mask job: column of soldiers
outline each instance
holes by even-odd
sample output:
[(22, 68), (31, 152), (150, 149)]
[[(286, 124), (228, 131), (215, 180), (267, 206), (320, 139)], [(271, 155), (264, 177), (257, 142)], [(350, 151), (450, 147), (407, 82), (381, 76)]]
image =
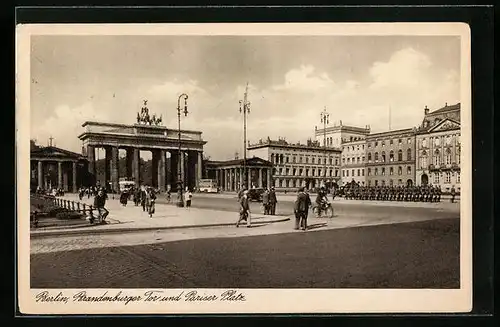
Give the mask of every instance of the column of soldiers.
[(426, 202), (441, 202), (441, 190), (439, 186), (426, 185), (422, 186), (356, 186), (350, 185), (345, 187), (344, 194), (345, 199), (367, 200), (390, 201)]

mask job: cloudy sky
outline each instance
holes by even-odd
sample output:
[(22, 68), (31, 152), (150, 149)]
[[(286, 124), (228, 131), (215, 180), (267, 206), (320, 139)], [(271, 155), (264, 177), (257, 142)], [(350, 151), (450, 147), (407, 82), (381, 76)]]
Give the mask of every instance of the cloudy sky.
[(369, 124), (374, 132), (388, 130), (389, 107), (391, 109), (391, 129), (412, 127), (420, 123), (425, 105), (433, 110), (460, 101), (460, 37), (421, 36), (190, 36), (33, 36), (31, 40), (31, 137), (44, 146), (52, 135), (57, 146), (79, 152), (82, 146), (77, 137), (83, 130), (81, 124), (88, 120), (133, 124), (145, 98), (151, 113), (163, 114), (165, 126), (176, 128), (176, 111), (178, 95), (184, 92), (189, 95), (188, 106), (190, 113), (181, 123), (183, 128), (201, 130), (206, 141), (205, 153), (213, 159), (232, 159), (236, 151), (242, 153), (243, 119), (239, 111), (239, 100), (243, 99), (245, 85), (248, 81), (251, 112), (248, 118), (248, 140), (255, 141), (268, 136), (272, 138), (283, 137), (292, 142), (303, 141), (313, 136), (315, 125), (320, 125), (320, 113), (326, 105), (331, 122), (342, 120), (344, 124), (363, 126)]

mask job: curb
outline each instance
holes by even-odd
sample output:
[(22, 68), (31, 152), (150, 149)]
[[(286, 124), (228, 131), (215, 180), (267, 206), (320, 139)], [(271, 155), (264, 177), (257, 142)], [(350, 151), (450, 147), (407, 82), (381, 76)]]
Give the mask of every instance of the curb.
[[(73, 236), (89, 234), (101, 234), (124, 233), (129, 233), (149, 231), (162, 230), (185, 229), (195, 228), (214, 227), (218, 227), (231, 226), (235, 225), (234, 221), (233, 223), (219, 223), (199, 225), (170, 226), (154, 227), (127, 228), (105, 229), (97, 230), (99, 229), (77, 230), (67, 230), (69, 229), (43, 232), (39, 231), (30, 231), (30, 238), (58, 237)], [(282, 222), (288, 221), (292, 218), (288, 217), (272, 220), (255, 221), (255, 223), (262, 224), (266, 224)]]

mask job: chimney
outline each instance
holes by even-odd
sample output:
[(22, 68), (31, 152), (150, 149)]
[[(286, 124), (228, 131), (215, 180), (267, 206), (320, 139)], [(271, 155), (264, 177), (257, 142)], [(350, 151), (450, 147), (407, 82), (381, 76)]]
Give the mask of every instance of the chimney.
[(424, 115), (428, 115), (429, 111), (430, 110), (426, 107), (428, 106), (425, 106), (424, 111)]
[(445, 107), (447, 107), (447, 102), (445, 102)]

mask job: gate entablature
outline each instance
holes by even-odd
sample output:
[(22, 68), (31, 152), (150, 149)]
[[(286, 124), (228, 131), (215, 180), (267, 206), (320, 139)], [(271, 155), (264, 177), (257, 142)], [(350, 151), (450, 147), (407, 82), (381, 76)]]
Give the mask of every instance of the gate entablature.
[[(170, 185), (171, 190), (179, 178), (186, 187), (192, 188), (197, 187), (202, 176), (202, 163), (203, 147), (207, 142), (203, 140), (201, 131), (181, 130), (179, 143), (179, 130), (169, 128), (156, 124), (122, 124), (88, 121), (81, 125), (86, 130), (77, 137), (83, 142), (83, 153), (88, 157), (90, 174), (96, 177), (95, 160), (95, 148), (105, 148), (106, 154), (105, 181), (111, 183), (113, 189), (118, 189), (119, 185), (118, 149), (127, 149), (127, 177), (134, 179), (137, 185), (145, 183), (154, 186), (163, 191)], [(141, 180), (139, 150), (150, 150), (153, 154), (153, 165), (154, 177), (152, 182)], [(170, 152), (170, 158), (167, 164), (166, 152)]]
[[(87, 121), (82, 126), (86, 130), (77, 137), (83, 141), (84, 145), (103, 146), (117, 146), (121, 148), (130, 147), (144, 149), (157, 149), (174, 150), (179, 148), (178, 130), (172, 129), (162, 126), (135, 124), (131, 125), (111, 123), (107, 123)], [(181, 150), (203, 151), (203, 145), (208, 142), (202, 140), (202, 131), (181, 130)]]

